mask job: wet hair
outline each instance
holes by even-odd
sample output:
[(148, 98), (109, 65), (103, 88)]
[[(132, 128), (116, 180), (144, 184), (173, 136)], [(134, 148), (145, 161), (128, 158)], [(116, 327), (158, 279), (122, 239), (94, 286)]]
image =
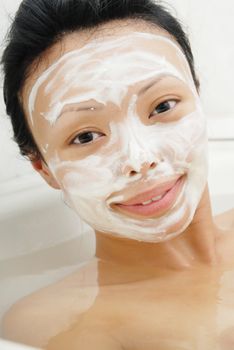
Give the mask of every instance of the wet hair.
[(64, 35), (86, 29), (94, 29), (99, 25), (118, 19), (139, 19), (166, 31), (177, 41), (185, 55), (189, 64), (195, 85), (199, 91), (199, 82), (196, 76), (193, 56), (188, 38), (179, 21), (160, 3), (158, 3), (154, 0), (35, 0), (23, 0), (21, 3), (10, 27), (6, 39), (6, 46), (3, 53), (1, 61), (4, 77), (3, 91), (6, 108), (6, 112), (10, 117), (13, 128), (14, 138), (20, 149), (21, 154), (34, 160), (43, 159), (28, 125), (21, 101), (19, 97), (28, 76), (30, 76), (30, 68), (34, 63), (39, 62), (45, 50), (62, 40)]

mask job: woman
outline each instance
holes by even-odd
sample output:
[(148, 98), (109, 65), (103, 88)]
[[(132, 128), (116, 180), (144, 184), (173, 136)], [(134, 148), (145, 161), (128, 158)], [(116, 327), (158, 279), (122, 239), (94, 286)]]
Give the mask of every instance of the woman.
[[(199, 97), (199, 83), (195, 73), (193, 57), (188, 40), (178, 21), (161, 6), (150, 0), (137, 1), (123, 0), (115, 1), (43, 0), (24, 0), (20, 6), (9, 35), (9, 41), (2, 58), (5, 76), (4, 95), (8, 114), (11, 118), (16, 140), (23, 154), (29, 158), (33, 166), (51, 187), (62, 190), (66, 203), (96, 230), (96, 258), (74, 274), (25, 298), (12, 307), (5, 317), (4, 330), (6, 338), (47, 349), (167, 349), (232, 349), (234, 345), (234, 313), (232, 309), (232, 283), (228, 280), (233, 273), (232, 239), (233, 227), (224, 232), (216, 226), (211, 211), (207, 184), (206, 123)], [(217, 219), (227, 225), (232, 213), (228, 213)]]

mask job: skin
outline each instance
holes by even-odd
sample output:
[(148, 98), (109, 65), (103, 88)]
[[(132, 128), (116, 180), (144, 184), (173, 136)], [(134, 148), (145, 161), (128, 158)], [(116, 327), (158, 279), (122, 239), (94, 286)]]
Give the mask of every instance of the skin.
[[(45, 71), (35, 83), (30, 91), (28, 109), (32, 129), (36, 131), (41, 129), (37, 122), (44, 118), (49, 125), (48, 132), (40, 136), (40, 144), (49, 145), (42, 148), (47, 163), (65, 196), (66, 203), (74, 209), (82, 219), (89, 223), (95, 230), (122, 237), (148, 242), (155, 242), (167, 240), (182, 232), (190, 222), (205, 186), (207, 170), (205, 152), (206, 146), (205, 119), (186, 58), (174, 42), (162, 36), (136, 32), (129, 35), (106, 38), (105, 42), (95, 39), (80, 49), (69, 51)], [(183, 176), (184, 182), (173, 208), (165, 210), (158, 215), (138, 219), (137, 215), (121, 215), (123, 210), (114, 203), (164, 182)], [(96, 135), (96, 140), (79, 146), (77, 134), (89, 131)], [(171, 104), (168, 113), (158, 113), (156, 108), (166, 101)], [(73, 112), (68, 110), (68, 103), (72, 105)], [(152, 84), (151, 88), (145, 88), (147, 82)], [(63, 124), (69, 119), (66, 128)]]
[[(214, 219), (211, 212), (209, 191), (206, 185), (194, 216), (188, 227), (174, 239), (160, 243), (144, 242), (115, 236), (96, 230), (96, 258), (74, 274), (22, 300), (12, 307), (5, 318), (4, 327), (6, 337), (11, 339), (51, 350), (84, 348), (85, 349), (141, 349), (152, 350), (157, 348), (161, 350), (180, 349), (232, 349), (234, 345), (233, 331), (234, 327), (233, 311), (226, 317), (228, 308), (233, 308), (232, 291), (234, 287), (232, 281), (234, 261), (232, 254), (234, 228), (231, 223), (232, 211)], [(31, 130), (42, 153), (50, 137), (58, 135), (59, 130), (54, 128), (41, 116), (35, 112), (31, 121), (26, 102), (33, 85), (42, 72), (63, 54), (75, 48), (80, 48), (94, 38), (123, 35), (132, 31), (143, 31), (170, 37), (167, 33), (143, 23), (131, 21), (117, 21), (101, 26), (97, 32), (82, 32), (64, 37), (61, 43), (54, 46), (44, 54), (42, 62), (30, 75), (22, 92), (21, 97)], [(32, 165), (51, 186), (57, 189), (61, 189), (61, 183), (54, 175), (52, 169), (48, 166), (50, 158), (56, 148), (56, 144), (50, 144), (44, 156), (44, 160), (32, 161)], [(69, 127), (69, 118), (64, 118), (63, 127)], [(149, 171), (150, 164), (146, 164), (140, 171)], [(31, 324), (32, 316), (37, 315), (35, 325)], [(116, 112), (116, 106), (110, 105), (110, 111)], [(76, 156), (74, 152), (67, 155), (68, 159)]]

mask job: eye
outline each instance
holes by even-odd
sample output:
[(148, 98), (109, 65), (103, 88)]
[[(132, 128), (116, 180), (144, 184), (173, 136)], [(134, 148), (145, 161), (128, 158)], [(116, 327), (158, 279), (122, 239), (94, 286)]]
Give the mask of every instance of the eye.
[(153, 115), (161, 114), (166, 112), (174, 108), (176, 105), (178, 101), (176, 100), (168, 100), (166, 101), (165, 101), (156, 106), (154, 110), (155, 112), (156, 110), (156, 113), (154, 112), (150, 115), (152, 116)]
[(91, 143), (97, 139), (105, 135), (103, 134), (98, 132), (94, 132), (88, 131), (89, 132), (84, 132), (77, 134), (75, 138), (69, 143), (72, 144), (84, 144)]

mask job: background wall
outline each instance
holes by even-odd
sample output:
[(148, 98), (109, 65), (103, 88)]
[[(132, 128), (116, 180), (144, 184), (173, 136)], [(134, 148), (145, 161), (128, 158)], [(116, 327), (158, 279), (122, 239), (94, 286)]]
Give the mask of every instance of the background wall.
[[(234, 12), (234, 4), (233, 0), (212, 0), (208, 1), (198, 0), (173, 0), (164, 2), (181, 20), (189, 34), (194, 53), (197, 71), (201, 81), (201, 95), (206, 113), (207, 113), (210, 127), (210, 135), (214, 137), (234, 138), (234, 106), (233, 102), (234, 92), (233, 88), (234, 70), (234, 46), (233, 42), (234, 28), (233, 22)], [(32, 171), (30, 166), (26, 160), (19, 156), (17, 146), (11, 141), (12, 133), (9, 123), (5, 115), (5, 111), (2, 98), (2, 92), (0, 88), (0, 188), (3, 187), (5, 182), (18, 177), (31, 175)], [(13, 16), (21, 1), (19, 0), (0, 0), (0, 32), (1, 50), (4, 45), (3, 40), (10, 22), (10, 17)]]

